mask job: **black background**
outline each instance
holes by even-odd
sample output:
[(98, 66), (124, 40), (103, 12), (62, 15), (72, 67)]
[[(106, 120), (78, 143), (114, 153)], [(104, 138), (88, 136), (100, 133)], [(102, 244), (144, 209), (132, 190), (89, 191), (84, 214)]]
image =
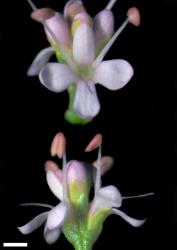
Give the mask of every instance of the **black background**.
[[(50, 158), (50, 144), (53, 137), (58, 131), (63, 131), (67, 139), (67, 155), (68, 159), (91, 161), (96, 157), (96, 152), (89, 154), (84, 153), (84, 148), (97, 131), (103, 134), (103, 155), (113, 155), (115, 162), (114, 168), (103, 178), (103, 185), (113, 184), (119, 188), (123, 196), (151, 192), (155, 193), (154, 197), (136, 200), (129, 200), (124, 202), (122, 209), (131, 216), (137, 218), (149, 218), (142, 228), (135, 229), (118, 217), (109, 217), (105, 223), (103, 232), (93, 249), (107, 249), (107, 244), (110, 248), (123, 249), (129, 248), (142, 249), (165, 246), (169, 249), (176, 249), (177, 217), (177, 188), (176, 161), (176, 111), (177, 83), (176, 42), (177, 23), (176, 19), (177, 1), (120, 0), (113, 9), (116, 29), (124, 21), (128, 7), (137, 6), (141, 12), (141, 24), (139, 28), (129, 25), (116, 42), (106, 57), (107, 59), (120, 58), (128, 60), (134, 68), (135, 72), (133, 79), (123, 89), (114, 92), (97, 85), (97, 90), (101, 105), (101, 111), (91, 124), (84, 126), (72, 126), (64, 121), (63, 115), (67, 107), (67, 92), (58, 94), (50, 92), (41, 85), (37, 77), (27, 78), (26, 72), (35, 55), (43, 48), (48, 46), (43, 29), (39, 24), (30, 19), (31, 10), (25, 0), (0, 3), (0, 131), (0, 185), (1, 205), (0, 226), (2, 231), (0, 235), (0, 243), (2, 248), (2, 242), (27, 242), (32, 250), (36, 246), (47, 249), (50, 247), (44, 242), (42, 228), (27, 236), (20, 234), (16, 227), (24, 224), (36, 215), (43, 211), (41, 208), (21, 208), (17, 205), (24, 202), (41, 202), (55, 205), (58, 201), (51, 193), (45, 181), (44, 162)], [(89, 13), (93, 16), (105, 6), (108, 1), (90, 0), (84, 0), (85, 5)], [(50, 6), (56, 10), (62, 11), (65, 1), (60, 0), (34, 1), (38, 7)], [(62, 235), (59, 241), (49, 248), (73, 249)]]

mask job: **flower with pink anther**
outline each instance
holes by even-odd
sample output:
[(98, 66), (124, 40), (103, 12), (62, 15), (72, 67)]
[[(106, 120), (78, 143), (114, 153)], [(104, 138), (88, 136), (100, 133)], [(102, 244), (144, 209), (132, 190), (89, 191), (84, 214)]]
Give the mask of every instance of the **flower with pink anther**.
[[(92, 120), (100, 112), (100, 104), (97, 95), (95, 85), (99, 84), (111, 90), (117, 90), (123, 87), (129, 82), (133, 75), (133, 68), (126, 60), (118, 59), (103, 61), (105, 56), (112, 45), (129, 22), (138, 27), (140, 20), (139, 11), (135, 8), (130, 8), (127, 13), (127, 18), (114, 34), (114, 18), (111, 9), (116, 1), (110, 1), (106, 8), (98, 13), (94, 18), (91, 18), (80, 0), (70, 0), (66, 5), (64, 9), (64, 15), (48, 8), (37, 9), (29, 0), (33, 9), (32, 18), (37, 21), (43, 24), (47, 37), (52, 47), (47, 48), (41, 51), (34, 60), (27, 73), (30, 76), (38, 75), (41, 82), (45, 87), (54, 92), (61, 92), (68, 89), (70, 99), (68, 111), (65, 113), (65, 117), (69, 122), (77, 124), (84, 124)], [(55, 52), (59, 63), (46, 63)]]
[[(102, 227), (105, 220), (109, 215), (114, 214), (118, 215), (134, 227), (140, 227), (146, 220), (138, 220), (130, 217), (120, 210), (119, 209), (122, 205), (123, 199), (126, 199), (115, 186), (110, 185), (102, 188), (101, 181), (101, 176), (111, 168), (113, 164), (113, 159), (109, 156), (102, 157), (101, 152), (102, 137), (101, 134), (97, 134), (91, 141), (84, 151), (88, 152), (98, 148), (98, 159), (94, 163), (90, 164), (73, 160), (66, 162), (66, 155), (65, 151), (66, 143), (65, 137), (62, 133), (58, 133), (54, 138), (51, 147), (51, 152), (54, 157), (56, 155), (63, 160), (63, 169), (59, 168), (55, 162), (51, 161), (47, 161), (45, 165), (47, 183), (52, 192), (61, 201), (55, 207), (47, 204), (35, 203), (31, 203), (21, 204), (24, 206), (42, 206), (50, 209), (47, 211), (40, 214), (25, 225), (17, 228), (24, 234), (29, 234), (44, 224), (44, 239), (49, 244), (56, 242), (62, 232), (76, 250), (88, 250), (92, 249), (93, 245), (102, 231)], [(89, 200), (89, 194), (93, 186), (94, 190), (94, 196), (92, 201)], [(153, 193), (129, 197), (126, 198), (133, 198), (144, 197), (152, 194)]]

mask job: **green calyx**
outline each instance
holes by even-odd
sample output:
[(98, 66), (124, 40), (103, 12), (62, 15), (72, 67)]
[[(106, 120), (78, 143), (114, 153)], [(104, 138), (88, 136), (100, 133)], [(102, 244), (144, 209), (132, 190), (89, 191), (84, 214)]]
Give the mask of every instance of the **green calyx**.
[(65, 223), (65, 225), (63, 227), (63, 232), (68, 241), (73, 245), (75, 250), (92, 250), (93, 246), (96, 241), (102, 230), (102, 224), (101, 226), (97, 226), (97, 229), (95, 230), (88, 230), (86, 222), (81, 222), (79, 223), (77, 222), (73, 224), (73, 222), (71, 223)]
[(102, 208), (100, 209), (99, 209), (93, 213), (90, 213), (88, 217), (88, 228), (90, 229), (98, 227), (96, 226), (102, 224), (103, 224), (105, 220), (110, 213), (111, 212), (111, 208)]
[(92, 250), (94, 244), (98, 238), (102, 231), (104, 221), (110, 213), (110, 209), (100, 209), (93, 214), (88, 214), (88, 206), (82, 206), (82, 210), (73, 207), (70, 215), (65, 223), (63, 227), (63, 232), (68, 241), (73, 245), (75, 250)]

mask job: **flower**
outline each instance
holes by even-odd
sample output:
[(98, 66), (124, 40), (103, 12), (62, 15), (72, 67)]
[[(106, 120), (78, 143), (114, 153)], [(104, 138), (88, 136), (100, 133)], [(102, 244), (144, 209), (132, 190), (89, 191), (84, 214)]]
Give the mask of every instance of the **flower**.
[[(37, 21), (43, 23), (47, 37), (52, 47), (47, 48), (41, 51), (34, 60), (27, 73), (30, 76), (38, 75), (41, 82), (45, 87), (54, 92), (61, 92), (67, 89), (70, 97), (69, 110), (65, 113), (65, 118), (72, 123), (85, 123), (93, 119), (100, 112), (100, 105), (96, 90), (95, 85), (99, 84), (111, 90), (117, 90), (123, 87), (129, 82), (133, 75), (133, 68), (126, 60), (118, 59), (103, 61), (106, 54), (116, 39), (129, 22), (138, 26), (140, 21), (140, 16), (137, 8), (130, 8), (127, 13), (127, 18), (117, 31), (113, 35), (114, 29), (114, 18), (111, 9), (113, 5), (116, 1), (110, 1), (106, 8), (98, 13), (93, 19), (89, 16), (84, 7), (82, 1), (78, 0), (70, 0), (66, 5), (64, 9), (64, 17), (63, 15), (48, 8), (37, 9), (33, 7), (32, 18)], [(46, 63), (55, 52), (59, 62), (55, 63)]]
[[(66, 145), (64, 134), (58, 133), (53, 140), (51, 148), (51, 152), (53, 156), (57, 155), (63, 159), (63, 169), (60, 169), (56, 163), (52, 161), (47, 161), (45, 165), (47, 183), (53, 193), (61, 202), (54, 206), (38, 203), (27, 203), (21, 205), (41, 206), (49, 208), (50, 210), (39, 215), (25, 225), (17, 228), (24, 234), (28, 234), (32, 232), (40, 226), (45, 223), (44, 232), (44, 238), (47, 243), (50, 244), (54, 243), (59, 237), (62, 231), (68, 240), (77, 250), (82, 249), (88, 250), (91, 249), (101, 232), (105, 220), (109, 215), (114, 214), (118, 215), (134, 227), (140, 227), (146, 220), (138, 220), (130, 217), (120, 210), (119, 209), (122, 205), (122, 199), (144, 197), (152, 194), (153, 193), (130, 197), (122, 197), (120, 191), (114, 186), (110, 185), (105, 187), (101, 187), (101, 176), (111, 168), (113, 164), (113, 159), (109, 156), (101, 156), (102, 135), (98, 134), (94, 137), (85, 149), (86, 152), (92, 151), (98, 147), (98, 159), (92, 164), (72, 160), (66, 163), (65, 147)], [(94, 191), (94, 198), (90, 203), (89, 199), (89, 194), (93, 185)]]

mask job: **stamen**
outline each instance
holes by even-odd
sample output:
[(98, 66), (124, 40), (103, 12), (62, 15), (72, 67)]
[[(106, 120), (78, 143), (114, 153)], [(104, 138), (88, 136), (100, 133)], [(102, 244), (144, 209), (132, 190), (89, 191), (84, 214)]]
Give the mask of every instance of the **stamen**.
[(54, 206), (46, 204), (40, 203), (21, 203), (23, 204), (19, 204), (19, 206), (38, 206), (52, 209)]
[(126, 19), (116, 32), (114, 34), (107, 44), (105, 46), (101, 51), (100, 53), (95, 60), (92, 65), (93, 67), (94, 68), (101, 63), (107, 53), (115, 41), (121, 33), (125, 28), (129, 22), (129, 18), (126, 18)]
[[(75, 64), (71, 58), (68, 54), (66, 50), (62, 44), (58, 41), (58, 39), (54, 33), (46, 23), (45, 21), (41, 21), (41, 24), (43, 24), (45, 28), (55, 42), (62, 53), (67, 63), (70, 67), (73, 72), (76, 72), (77, 70), (77, 68)], [(33, 11), (36, 10), (37, 10), (37, 8), (31, 0), (27, 0), (27, 1), (30, 5)]]
[(95, 189), (95, 193), (96, 195), (99, 190), (100, 190), (101, 186), (101, 161), (102, 153), (102, 149), (101, 144), (98, 151), (98, 156), (97, 163), (98, 161), (96, 173)]
[(137, 198), (142, 198), (154, 195), (154, 194), (152, 191), (151, 193), (143, 194), (139, 195), (131, 196), (122, 197), (122, 199), (131, 199), (134, 198), (132, 199)]
[(57, 155), (60, 159), (62, 158), (65, 152), (66, 148), (66, 141), (65, 137), (63, 133), (60, 132), (56, 134), (52, 142), (51, 147), (51, 155), (53, 156)]
[(110, 10), (111, 10), (114, 5), (115, 4), (117, 0), (110, 0), (106, 7), (105, 8), (105, 9)]
[(85, 152), (89, 152), (101, 146), (102, 142), (102, 135), (100, 134), (96, 134), (94, 137), (87, 146), (85, 150)]
[(129, 19), (129, 22), (136, 26), (139, 26), (140, 25), (140, 21), (141, 17), (140, 19), (140, 14), (139, 10), (135, 7), (130, 7), (132, 8), (128, 9), (127, 15)]

